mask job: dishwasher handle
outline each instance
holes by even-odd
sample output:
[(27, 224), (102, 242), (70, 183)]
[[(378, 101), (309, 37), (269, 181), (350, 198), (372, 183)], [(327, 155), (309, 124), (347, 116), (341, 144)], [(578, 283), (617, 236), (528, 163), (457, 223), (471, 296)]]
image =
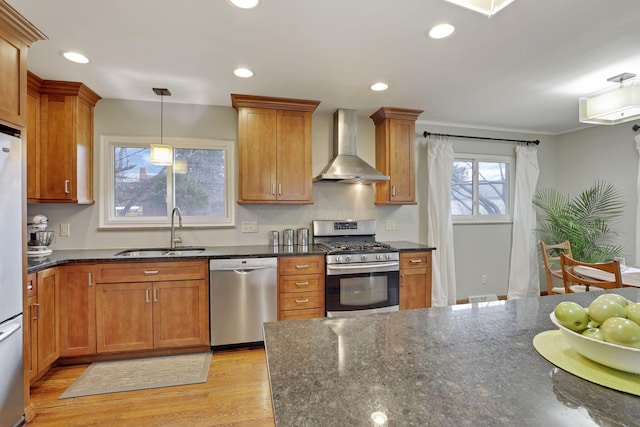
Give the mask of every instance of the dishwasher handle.
[(276, 256), (271, 258), (253, 258), (231, 259), (214, 259), (210, 260), (210, 271), (234, 271), (241, 274), (247, 274), (255, 270), (260, 270), (277, 268), (277, 260)]

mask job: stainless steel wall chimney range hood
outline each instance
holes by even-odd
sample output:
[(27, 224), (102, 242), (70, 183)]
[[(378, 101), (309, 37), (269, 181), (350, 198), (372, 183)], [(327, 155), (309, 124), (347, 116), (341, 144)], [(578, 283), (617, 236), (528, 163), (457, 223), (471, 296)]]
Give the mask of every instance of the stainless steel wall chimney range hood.
[(334, 157), (318, 176), (313, 179), (315, 181), (332, 181), (344, 183), (360, 183), (369, 184), (381, 181), (387, 181), (391, 178), (383, 174), (357, 156), (357, 117), (356, 110), (348, 109), (338, 109), (334, 114), (334, 139), (333, 141)]

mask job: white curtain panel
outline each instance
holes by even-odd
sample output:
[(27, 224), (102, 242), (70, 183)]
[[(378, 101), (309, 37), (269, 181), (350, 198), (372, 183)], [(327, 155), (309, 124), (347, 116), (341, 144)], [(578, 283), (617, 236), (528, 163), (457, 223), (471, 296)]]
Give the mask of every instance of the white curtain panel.
[(512, 243), (507, 298), (512, 299), (539, 296), (540, 292), (538, 260), (537, 253), (537, 244), (535, 235), (536, 221), (536, 213), (532, 202), (539, 174), (537, 155), (537, 147), (533, 145), (516, 146), (516, 170), (512, 238)]
[[(636, 211), (636, 256), (635, 265), (640, 265), (640, 156), (639, 159), (639, 163), (637, 179), (637, 185), (636, 198), (637, 202)], [(636, 148), (640, 155), (640, 135), (635, 136)]]
[(428, 190), (427, 201), (427, 224), (428, 244), (437, 248), (432, 254), (432, 306), (436, 307), (456, 304), (456, 290), (454, 252), (453, 226), (450, 211), (450, 198), (454, 156), (452, 144), (446, 140), (439, 140), (429, 139), (427, 153)]

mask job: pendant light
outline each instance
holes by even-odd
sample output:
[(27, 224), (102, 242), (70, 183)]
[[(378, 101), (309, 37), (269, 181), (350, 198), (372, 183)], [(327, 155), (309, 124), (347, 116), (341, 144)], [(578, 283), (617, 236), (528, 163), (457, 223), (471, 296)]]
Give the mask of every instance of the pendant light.
[(640, 116), (640, 80), (635, 78), (637, 76), (632, 73), (624, 73), (607, 79), (608, 81), (620, 83), (618, 85), (601, 90), (579, 98), (579, 118), (580, 122), (597, 124), (612, 125), (638, 119)]
[(153, 165), (170, 166), (173, 164), (173, 151), (172, 146), (163, 144), (163, 100), (164, 96), (172, 96), (169, 90), (165, 88), (153, 88), (154, 94), (161, 96), (161, 115), (160, 138), (160, 144), (150, 144), (150, 160)]

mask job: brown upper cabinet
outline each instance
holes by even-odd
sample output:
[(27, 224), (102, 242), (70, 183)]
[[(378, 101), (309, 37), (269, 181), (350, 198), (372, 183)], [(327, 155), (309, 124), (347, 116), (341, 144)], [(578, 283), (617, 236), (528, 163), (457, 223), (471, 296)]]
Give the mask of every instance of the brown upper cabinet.
[(424, 111), (398, 108), (382, 107), (370, 116), (375, 125), (376, 153), (376, 169), (385, 175), (390, 176), (390, 181), (376, 182), (376, 205), (395, 205), (416, 204), (415, 191), (415, 123), (417, 117)]
[(0, 124), (14, 128), (23, 129), (26, 125), (26, 117), (27, 111), (26, 107), (27, 77), (27, 48), (37, 40), (45, 40), (46, 36), (42, 33), (5, 2), (0, 2)]
[(27, 178), (27, 198), (30, 203), (44, 202), (90, 204), (94, 203), (93, 192), (93, 136), (94, 106), (102, 98), (82, 83), (50, 80), (43, 80), (29, 72), (28, 97)]
[(312, 115), (320, 101), (278, 98), (231, 94), (233, 108), (238, 111), (238, 129), (239, 187), (238, 203), (255, 204), (312, 204)]

